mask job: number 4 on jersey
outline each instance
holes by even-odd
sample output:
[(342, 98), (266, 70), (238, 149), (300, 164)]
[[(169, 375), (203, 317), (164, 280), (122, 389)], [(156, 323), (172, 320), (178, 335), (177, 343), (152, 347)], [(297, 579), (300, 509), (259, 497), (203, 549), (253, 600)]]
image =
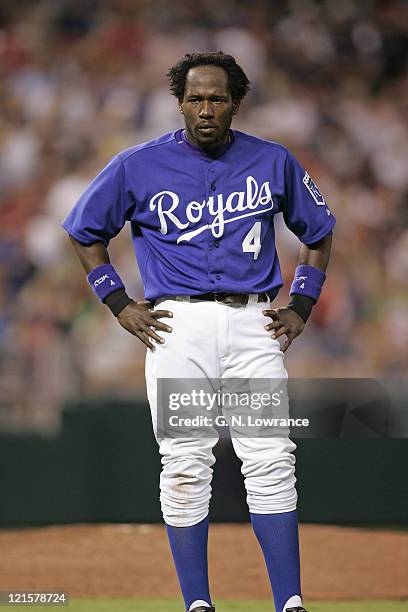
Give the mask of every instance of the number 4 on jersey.
[(243, 252), (250, 252), (254, 254), (254, 260), (257, 260), (259, 253), (261, 249), (261, 239), (260, 241), (261, 233), (261, 222), (256, 222), (245, 237), (242, 243), (242, 248)]

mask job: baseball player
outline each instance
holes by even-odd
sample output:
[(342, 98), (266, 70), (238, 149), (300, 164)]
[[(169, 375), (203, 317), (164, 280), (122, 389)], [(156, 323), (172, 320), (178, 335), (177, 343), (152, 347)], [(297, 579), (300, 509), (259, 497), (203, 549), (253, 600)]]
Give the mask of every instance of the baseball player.
[[(183, 438), (159, 437), (157, 430), (157, 379), (285, 379), (284, 352), (302, 331), (324, 283), (335, 219), (313, 180), (284, 146), (231, 129), (231, 122), (249, 88), (248, 78), (232, 56), (221, 53), (187, 54), (168, 72), (171, 93), (176, 97), (186, 127), (117, 154), (95, 179), (63, 222), (96, 295), (116, 316), (120, 325), (146, 345), (146, 382), (154, 429), (162, 458), (160, 493), (162, 511), (186, 609), (195, 612), (214, 611), (209, 589), (207, 565), (208, 511), (211, 489), (214, 437)], [(277, 612), (304, 612), (301, 592), (293, 444), (288, 438), (236, 437), (231, 441), (241, 461), (252, 525), (263, 552)], [(145, 290), (144, 301), (132, 301), (108, 256), (108, 243), (130, 220), (133, 243)], [(302, 244), (287, 307), (276, 309), (271, 305), (283, 283), (274, 239), (274, 216), (279, 212)]]

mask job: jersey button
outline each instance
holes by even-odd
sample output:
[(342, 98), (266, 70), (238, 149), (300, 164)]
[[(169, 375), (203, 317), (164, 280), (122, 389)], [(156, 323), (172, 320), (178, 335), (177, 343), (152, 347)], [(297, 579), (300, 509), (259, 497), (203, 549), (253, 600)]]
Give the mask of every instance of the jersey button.
[(221, 278), (221, 277), (218, 273), (216, 276), (217, 281), (218, 280), (222, 279)]
[(219, 248), (219, 242), (215, 241), (214, 242), (214, 246), (215, 248)]
[(213, 183), (211, 185), (211, 190), (214, 191), (216, 190), (216, 185), (217, 184)]

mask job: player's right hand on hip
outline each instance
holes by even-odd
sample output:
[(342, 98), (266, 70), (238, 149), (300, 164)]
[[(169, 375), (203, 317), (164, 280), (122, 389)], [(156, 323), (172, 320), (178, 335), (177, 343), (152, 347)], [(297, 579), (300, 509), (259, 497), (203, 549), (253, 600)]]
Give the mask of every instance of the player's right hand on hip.
[(117, 318), (121, 326), (129, 332), (137, 337), (149, 348), (155, 350), (153, 340), (162, 345), (166, 341), (154, 331), (159, 330), (169, 333), (172, 331), (172, 327), (160, 321), (161, 318), (173, 318), (173, 312), (166, 310), (154, 310), (150, 302), (143, 300), (144, 301), (131, 302), (118, 314)]

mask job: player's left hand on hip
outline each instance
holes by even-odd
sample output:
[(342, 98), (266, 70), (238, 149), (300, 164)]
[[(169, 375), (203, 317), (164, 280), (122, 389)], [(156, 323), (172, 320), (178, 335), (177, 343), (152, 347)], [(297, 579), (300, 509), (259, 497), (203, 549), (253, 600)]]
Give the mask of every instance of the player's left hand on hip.
[(282, 346), (282, 351), (285, 352), (289, 347), (294, 339), (303, 331), (305, 324), (302, 318), (293, 310), (286, 307), (281, 307), (283, 308), (263, 310), (263, 314), (272, 319), (271, 323), (264, 326), (267, 331), (272, 331), (272, 338), (277, 339), (283, 335), (286, 335), (286, 340)]

